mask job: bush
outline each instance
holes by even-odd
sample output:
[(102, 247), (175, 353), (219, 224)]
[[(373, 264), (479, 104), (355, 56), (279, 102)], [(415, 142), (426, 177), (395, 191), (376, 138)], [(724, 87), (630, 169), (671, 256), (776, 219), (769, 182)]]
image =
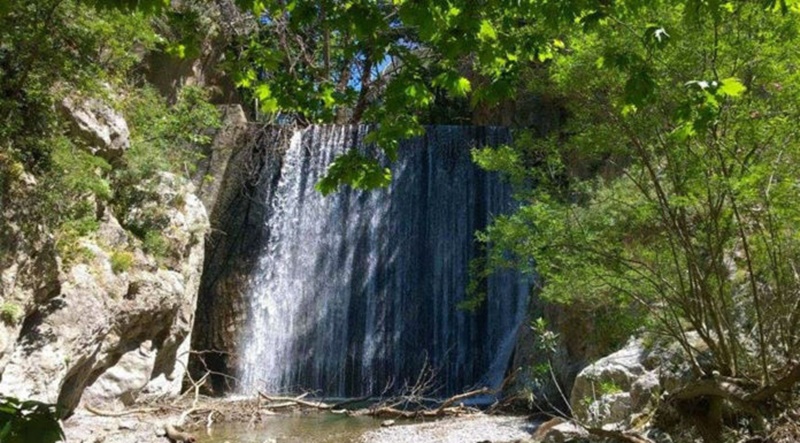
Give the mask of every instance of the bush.
[(92, 259), (93, 253), (80, 245), (80, 238), (96, 231), (99, 227), (99, 222), (92, 216), (85, 216), (75, 219), (63, 221), (56, 232), (56, 249), (64, 264), (69, 264), (84, 260)]
[(14, 303), (9, 302), (5, 302), (0, 305), (0, 319), (9, 325), (14, 325), (18, 323), (22, 318), (24, 314), (23, 309), (18, 305)]
[(117, 274), (128, 271), (131, 267), (134, 259), (133, 254), (127, 251), (114, 251), (111, 256), (111, 267), (113, 272)]
[(155, 231), (149, 231), (144, 235), (143, 247), (146, 252), (158, 258), (162, 258), (166, 256), (169, 248), (166, 239), (159, 233)]

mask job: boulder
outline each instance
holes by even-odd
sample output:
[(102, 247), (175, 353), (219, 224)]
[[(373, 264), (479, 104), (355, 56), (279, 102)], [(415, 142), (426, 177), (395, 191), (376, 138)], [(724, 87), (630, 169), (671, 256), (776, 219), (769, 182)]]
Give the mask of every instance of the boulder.
[(130, 135), (127, 123), (123, 116), (105, 103), (97, 99), (84, 99), (68, 96), (61, 101), (61, 108), (71, 125), (73, 136), (84, 141), (89, 151), (93, 154), (101, 157), (110, 162), (117, 161), (130, 146)]
[(549, 427), (541, 434), (541, 443), (575, 443), (588, 442), (590, 437), (589, 433), (583, 428), (571, 422), (564, 421)]
[[(642, 339), (631, 339), (622, 349), (598, 360), (581, 371), (577, 376), (570, 395), (570, 403), (576, 420), (591, 426), (610, 428), (641, 428), (640, 418), (649, 416), (660, 395), (676, 389), (695, 378), (684, 354), (683, 348), (675, 341), (653, 343), (645, 346)], [(685, 333), (689, 344), (695, 352), (695, 357), (702, 369), (711, 361), (706, 346), (696, 332), (690, 331)]]
[(620, 350), (599, 360), (583, 369), (578, 375), (573, 386), (570, 397), (570, 401), (575, 417), (582, 421), (598, 426), (619, 421), (630, 415), (632, 403), (630, 393), (632, 386), (647, 372), (642, 363), (645, 353), (641, 340), (630, 340), (627, 345)]

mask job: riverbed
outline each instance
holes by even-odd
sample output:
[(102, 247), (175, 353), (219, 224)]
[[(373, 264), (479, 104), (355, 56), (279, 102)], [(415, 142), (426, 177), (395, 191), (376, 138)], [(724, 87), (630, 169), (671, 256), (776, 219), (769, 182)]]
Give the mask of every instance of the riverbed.
[(535, 428), (534, 424), (522, 417), (478, 415), (443, 419), (425, 422), (415, 421), (400, 421), (389, 427), (381, 427), (383, 421), (365, 417), (349, 417), (331, 414), (315, 414), (310, 416), (273, 417), (253, 427), (238, 425), (224, 425), (199, 438), (198, 443), (306, 443), (337, 443), (341, 442), (364, 443), (412, 443), (425, 442), (448, 443), (481, 442), (513, 442), (526, 440)]
[[(503, 443), (529, 441), (531, 433), (535, 430), (535, 424), (524, 417), (510, 416), (492, 416), (480, 414), (424, 422), (409, 420), (402, 420), (389, 427), (381, 427), (383, 421), (367, 417), (350, 417), (326, 413), (302, 415), (284, 415), (265, 418), (256, 424), (240, 423), (215, 423), (210, 430), (204, 428), (192, 430), (200, 443), (416, 443), (420, 442), (441, 443), (471, 443), (488, 441), (494, 443)], [(145, 416), (129, 417), (101, 417), (80, 413), (65, 423), (65, 430), (69, 442), (92, 443), (166, 443), (166, 438), (160, 435), (164, 422), (170, 422), (174, 418)]]

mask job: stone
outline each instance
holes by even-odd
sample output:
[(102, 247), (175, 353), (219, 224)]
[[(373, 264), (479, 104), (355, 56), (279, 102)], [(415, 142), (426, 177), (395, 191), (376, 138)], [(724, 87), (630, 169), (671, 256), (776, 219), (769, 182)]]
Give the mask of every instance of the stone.
[(111, 162), (119, 159), (130, 146), (130, 134), (127, 123), (123, 116), (107, 104), (95, 98), (85, 99), (68, 96), (62, 100), (61, 105), (62, 110), (69, 120), (71, 124), (73, 135), (83, 140), (87, 145), (89, 152)]
[(221, 191), (230, 191), (221, 189), (229, 163), (237, 149), (247, 144), (248, 130), (249, 126), (247, 118), (241, 105), (218, 106), (222, 116), (222, 125), (215, 135), (210, 146), (204, 154), (204, 158), (199, 161), (197, 170), (192, 179), (198, 194), (206, 208), (213, 209)]
[(632, 410), (640, 411), (645, 409), (652, 398), (659, 394), (661, 387), (658, 375), (655, 371), (649, 371), (644, 374), (635, 380), (631, 387), (630, 394)]
[[(616, 393), (630, 391), (632, 386), (637, 379), (647, 372), (641, 362), (645, 352), (640, 340), (632, 340), (620, 350), (599, 360), (583, 369), (576, 378), (570, 396), (570, 403), (577, 419), (584, 421), (590, 420), (595, 424), (601, 425), (617, 420), (612, 420), (620, 415), (628, 416), (620, 410), (624, 404), (630, 405), (630, 396), (623, 402), (622, 398), (614, 397)], [(594, 411), (590, 411), (590, 406), (597, 401), (602, 402)], [(602, 397), (610, 394), (611, 398), (607, 401), (601, 401)], [(613, 416), (603, 415), (614, 411)]]
[(605, 394), (600, 396), (594, 401), (590, 403), (587, 409), (587, 423), (594, 426), (601, 426), (615, 423), (623, 421), (631, 415), (631, 395), (627, 392), (616, 392), (618, 393)]
[(590, 434), (585, 429), (570, 422), (563, 422), (548, 429), (541, 441), (544, 443), (561, 443), (576, 442), (588, 440)]
[(125, 406), (133, 403), (139, 393), (148, 383), (154, 367), (155, 359), (155, 354), (151, 340), (145, 340), (138, 348), (124, 354), (115, 365), (102, 374), (84, 393), (84, 399), (91, 399), (110, 400), (119, 399)]

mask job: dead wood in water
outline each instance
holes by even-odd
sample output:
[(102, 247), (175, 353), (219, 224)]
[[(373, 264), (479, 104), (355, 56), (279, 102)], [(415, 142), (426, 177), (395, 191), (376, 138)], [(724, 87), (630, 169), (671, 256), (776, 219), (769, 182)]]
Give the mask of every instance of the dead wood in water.
[(259, 391), (259, 396), (264, 399), (270, 402), (275, 402), (278, 406), (268, 404), (265, 406), (267, 409), (276, 408), (276, 407), (281, 408), (286, 407), (285, 404), (303, 406), (309, 408), (321, 410), (331, 410), (334, 406), (321, 402), (315, 402), (303, 400), (308, 394), (307, 393), (296, 397), (275, 396), (271, 396)]
[(473, 397), (493, 393), (489, 388), (482, 388), (455, 395), (443, 400), (434, 407), (427, 408), (422, 406), (412, 409), (402, 409), (398, 407), (402, 404), (410, 404), (421, 405), (422, 399), (405, 396), (389, 399), (367, 408), (353, 409), (347, 409), (343, 407), (349, 404), (355, 404), (368, 399), (370, 397), (344, 401), (336, 404), (331, 404), (319, 401), (313, 401), (305, 400), (307, 393), (296, 397), (278, 396), (271, 396), (259, 391), (259, 397), (270, 402), (262, 406), (266, 410), (284, 409), (293, 406), (353, 416), (369, 416), (381, 418), (397, 418), (440, 417), (460, 415), (477, 412), (477, 409), (454, 404)]

